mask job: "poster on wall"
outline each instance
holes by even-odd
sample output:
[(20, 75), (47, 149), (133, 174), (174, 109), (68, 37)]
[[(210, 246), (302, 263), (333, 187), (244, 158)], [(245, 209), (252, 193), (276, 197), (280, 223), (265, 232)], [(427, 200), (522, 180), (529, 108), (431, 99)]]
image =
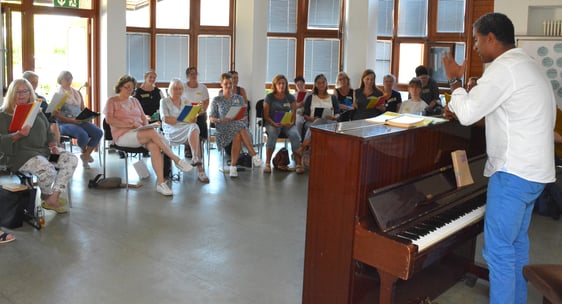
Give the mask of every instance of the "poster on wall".
[(521, 48), (537, 62), (550, 82), (557, 102), (558, 107), (562, 108), (562, 41), (561, 37), (519, 37), (516, 39), (517, 47)]

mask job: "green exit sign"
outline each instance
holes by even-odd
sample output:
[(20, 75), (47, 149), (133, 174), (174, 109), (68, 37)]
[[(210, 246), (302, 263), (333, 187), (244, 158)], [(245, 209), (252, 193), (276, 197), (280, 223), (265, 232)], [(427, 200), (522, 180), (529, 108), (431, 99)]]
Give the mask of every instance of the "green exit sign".
[(75, 8), (79, 8), (79, 0), (54, 0), (54, 6), (57, 7)]

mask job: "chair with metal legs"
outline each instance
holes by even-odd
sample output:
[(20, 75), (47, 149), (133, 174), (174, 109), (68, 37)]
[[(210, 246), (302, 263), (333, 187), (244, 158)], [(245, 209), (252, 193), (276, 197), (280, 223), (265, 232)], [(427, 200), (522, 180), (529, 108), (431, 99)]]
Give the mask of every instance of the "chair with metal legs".
[[(125, 186), (128, 192), (129, 187), (128, 176), (128, 157), (131, 155), (138, 155), (141, 159), (143, 154), (149, 152), (143, 147), (137, 147), (135, 148), (119, 146), (114, 143), (113, 144), (113, 140), (110, 127), (104, 118), (103, 123), (104, 134), (103, 147), (103, 176), (106, 177), (106, 159), (109, 148), (110, 149), (116, 150), (125, 161)], [(111, 144), (107, 145), (109, 141)]]

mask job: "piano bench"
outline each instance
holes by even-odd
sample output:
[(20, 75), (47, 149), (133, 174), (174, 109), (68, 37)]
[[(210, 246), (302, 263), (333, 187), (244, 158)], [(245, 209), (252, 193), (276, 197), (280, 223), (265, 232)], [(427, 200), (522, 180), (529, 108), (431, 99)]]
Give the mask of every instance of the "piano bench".
[(562, 265), (548, 264), (536, 264), (534, 265), (528, 265), (523, 267), (523, 274), (527, 281), (536, 288), (543, 297), (543, 303), (562, 303)]

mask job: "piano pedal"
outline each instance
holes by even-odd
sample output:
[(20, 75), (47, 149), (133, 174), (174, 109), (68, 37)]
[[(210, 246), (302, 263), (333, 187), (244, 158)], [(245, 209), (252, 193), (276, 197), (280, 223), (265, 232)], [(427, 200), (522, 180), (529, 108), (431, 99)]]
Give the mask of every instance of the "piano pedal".
[(472, 273), (468, 273), (466, 274), (465, 275), (465, 285), (472, 288), (476, 285), (476, 282), (478, 278), (479, 277)]

